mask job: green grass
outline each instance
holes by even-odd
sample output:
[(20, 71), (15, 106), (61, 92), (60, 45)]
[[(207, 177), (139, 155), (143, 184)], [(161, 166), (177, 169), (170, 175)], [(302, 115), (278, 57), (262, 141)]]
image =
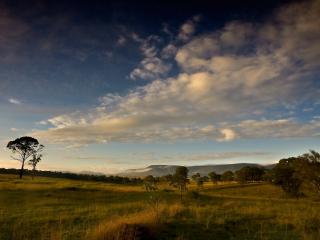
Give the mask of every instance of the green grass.
[[(310, 195), (300, 199), (291, 199), (286, 197), (279, 188), (268, 184), (252, 184), (248, 185), (228, 184), (214, 186), (208, 183), (201, 189), (199, 198), (189, 193), (184, 196), (184, 203), (180, 205), (179, 194), (166, 186), (160, 186), (160, 190), (155, 193), (148, 193), (140, 186), (110, 184), (49, 178), (38, 178), (31, 180), (28, 176), (19, 181), (16, 176), (6, 175), (0, 175), (0, 240), (75, 239), (117, 239), (121, 239), (121, 232), (125, 232), (129, 240), (128, 230), (137, 231), (143, 226), (150, 231), (148, 238), (165, 239), (290, 239), (320, 239), (320, 202)], [(196, 187), (190, 186), (188, 191), (193, 191)]]

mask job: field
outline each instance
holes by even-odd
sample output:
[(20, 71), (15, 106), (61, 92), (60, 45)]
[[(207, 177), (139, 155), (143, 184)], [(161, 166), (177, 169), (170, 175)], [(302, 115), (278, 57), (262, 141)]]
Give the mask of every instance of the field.
[(210, 183), (206, 183), (199, 194), (195, 191), (196, 187), (191, 184), (188, 193), (184, 194), (182, 204), (178, 191), (166, 185), (161, 185), (158, 192), (146, 192), (142, 186), (132, 185), (122, 185), (49, 178), (37, 178), (32, 180), (28, 176), (19, 181), (16, 176), (8, 175), (0, 175), (0, 240), (75, 239), (203, 239), (277, 239), (281, 240), (290, 239), (320, 239), (320, 204), (315, 197), (308, 196), (298, 199), (291, 199), (286, 197), (279, 188), (268, 184), (253, 184), (241, 185), (233, 183), (214, 186)]

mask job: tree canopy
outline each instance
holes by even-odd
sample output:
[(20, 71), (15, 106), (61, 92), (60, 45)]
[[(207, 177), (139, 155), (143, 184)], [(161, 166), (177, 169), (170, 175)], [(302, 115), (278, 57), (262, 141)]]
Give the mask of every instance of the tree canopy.
[(188, 168), (183, 166), (181, 166), (176, 168), (175, 173), (173, 176), (172, 181), (172, 185), (176, 187), (180, 190), (180, 196), (182, 202), (182, 192), (188, 191), (187, 190), (187, 184), (189, 183), (188, 176)]
[(11, 150), (13, 154), (14, 154), (18, 157), (12, 157), (12, 158), (21, 162), (21, 167), (19, 176), (22, 178), (25, 162), (31, 157), (42, 151), (44, 147), (43, 145), (39, 143), (37, 139), (27, 136), (23, 136), (25, 137), (18, 138), (12, 141), (11, 141), (7, 144), (7, 148)]

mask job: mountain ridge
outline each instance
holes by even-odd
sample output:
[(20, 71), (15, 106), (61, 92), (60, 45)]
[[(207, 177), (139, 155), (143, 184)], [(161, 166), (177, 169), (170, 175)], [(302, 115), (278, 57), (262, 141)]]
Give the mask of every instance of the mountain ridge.
[[(273, 164), (264, 165), (253, 163), (236, 163), (234, 164), (212, 164), (204, 165), (186, 166), (189, 171), (189, 175), (192, 175), (196, 173), (200, 173), (202, 175), (207, 175), (208, 173), (213, 171), (219, 174), (221, 174), (226, 171), (237, 171), (243, 167), (250, 166), (258, 167), (270, 169), (275, 165)], [(182, 165), (169, 165), (150, 165), (144, 168), (130, 169), (124, 171), (116, 174), (120, 176), (133, 177), (144, 177), (150, 175), (156, 176), (157, 177), (175, 173), (175, 169)]]

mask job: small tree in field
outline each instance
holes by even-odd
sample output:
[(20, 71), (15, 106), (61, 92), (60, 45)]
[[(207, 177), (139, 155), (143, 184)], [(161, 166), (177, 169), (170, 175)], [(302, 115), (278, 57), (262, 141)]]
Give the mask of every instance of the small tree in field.
[(191, 177), (194, 182), (197, 182), (197, 179), (201, 177), (200, 173), (197, 173), (191, 176)]
[(264, 169), (258, 167), (250, 166), (246, 166), (237, 171), (236, 172), (236, 180), (241, 183), (254, 182), (263, 180), (262, 179), (262, 177), (264, 173)]
[(234, 173), (231, 171), (228, 171), (224, 172), (221, 176), (221, 180), (224, 181), (233, 181), (234, 179)]
[(144, 180), (144, 184), (146, 191), (150, 192), (151, 191), (156, 191), (157, 189), (156, 183), (156, 179), (151, 175), (149, 175), (145, 177)]
[(220, 179), (221, 177), (222, 176), (214, 172), (210, 172), (208, 175), (213, 184), (216, 184)]
[(35, 155), (36, 155), (43, 150), (44, 146), (40, 144), (39, 143), (37, 139), (31, 137), (25, 136), (24, 137), (18, 138), (13, 141), (11, 141), (7, 144), (7, 148), (11, 150), (13, 154), (17, 155), (17, 157), (12, 157), (12, 158), (21, 162), (21, 167), (19, 175), (20, 179), (22, 178), (24, 169), (25, 162), (31, 157)]
[(32, 178), (33, 180), (35, 175), (36, 169), (37, 164), (41, 161), (42, 157), (42, 154), (39, 154), (35, 153), (29, 161), (29, 165), (33, 166), (32, 167)]
[(320, 153), (317, 152), (313, 150), (309, 150), (311, 151), (308, 153), (303, 154), (302, 156), (298, 157), (300, 166), (299, 167), (300, 174), (302, 175), (303, 180), (304, 180), (312, 186), (318, 195), (320, 195)]
[(206, 180), (205, 177), (201, 177), (200, 173), (197, 173), (195, 174), (191, 177), (192, 179), (196, 184), (198, 188), (198, 189), (202, 188), (205, 181)]
[(187, 184), (189, 183), (188, 176), (188, 170), (186, 167), (182, 166), (181, 167), (177, 167), (174, 176), (173, 174), (172, 185), (178, 188), (180, 192), (180, 198), (182, 202), (182, 193), (186, 191), (187, 191)]
[(202, 188), (204, 184), (205, 180), (204, 177), (201, 177), (197, 178), (196, 182), (198, 189)]

